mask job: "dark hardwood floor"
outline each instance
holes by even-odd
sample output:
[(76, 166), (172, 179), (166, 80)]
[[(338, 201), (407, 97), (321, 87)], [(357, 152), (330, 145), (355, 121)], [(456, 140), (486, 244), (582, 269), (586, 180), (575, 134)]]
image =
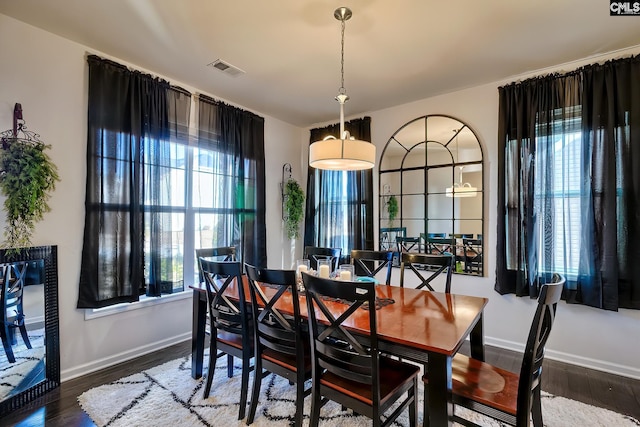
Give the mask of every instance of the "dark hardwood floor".
[[(38, 426), (57, 427), (94, 426), (94, 424), (82, 410), (76, 400), (79, 395), (90, 388), (107, 383), (190, 353), (190, 342), (185, 342), (167, 348), (150, 355), (145, 356), (75, 379), (64, 382), (60, 387), (30, 405), (7, 416), (0, 420), (0, 426), (34, 427)], [(553, 394), (573, 399), (628, 415), (640, 420), (640, 381), (549, 360), (544, 362), (543, 390)], [(498, 348), (487, 346), (486, 351), (486, 360), (490, 363), (514, 371), (518, 371), (521, 357), (518, 353)], [(468, 348), (463, 348), (463, 353), (468, 353)]]

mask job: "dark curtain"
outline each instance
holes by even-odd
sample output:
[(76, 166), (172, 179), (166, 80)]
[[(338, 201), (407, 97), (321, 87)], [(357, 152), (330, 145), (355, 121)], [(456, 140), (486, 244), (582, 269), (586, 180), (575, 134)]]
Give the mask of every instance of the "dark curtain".
[[(159, 147), (170, 138), (169, 109), (170, 87), (168, 82), (128, 69), (120, 64), (91, 55), (87, 60), (89, 68), (87, 161), (85, 221), (78, 304), (78, 308), (98, 308), (118, 303), (137, 301), (141, 290), (147, 289), (151, 295), (159, 294), (156, 280), (161, 280), (160, 266), (164, 261), (157, 259), (158, 253), (149, 253), (149, 259), (145, 260), (145, 236), (150, 228), (159, 225), (145, 218), (145, 199), (156, 197), (146, 191), (152, 180), (162, 177), (148, 165), (154, 154), (148, 152), (150, 147)], [(145, 262), (154, 269), (149, 278), (154, 282), (145, 285)], [(148, 211), (147, 217), (154, 214)]]
[(640, 247), (632, 244), (639, 239), (640, 162), (640, 62), (637, 57), (588, 66), (564, 75), (550, 75), (499, 88), (499, 139), (498, 214), (496, 292), (535, 297), (548, 272), (560, 272), (568, 278), (564, 296), (567, 301), (610, 310), (621, 308), (640, 308), (640, 268), (637, 262)]
[[(342, 262), (348, 261), (351, 249), (374, 249), (373, 226), (373, 169), (361, 171), (339, 171), (319, 170), (309, 166), (308, 171), (304, 241), (304, 246), (337, 247), (342, 249)], [(371, 117), (347, 121), (344, 128), (356, 139), (371, 142)], [(321, 140), (328, 135), (339, 137), (339, 123), (323, 128), (315, 128), (310, 131), (310, 143)], [(346, 194), (342, 193), (346, 187)]]
[(200, 95), (199, 116), (198, 147), (216, 152), (214, 159), (217, 169), (223, 172), (214, 185), (214, 206), (225, 208), (217, 211), (216, 240), (208, 244), (215, 246), (236, 246), (239, 259), (258, 267), (267, 267), (266, 244), (265, 158), (264, 137), (264, 119), (254, 114)]

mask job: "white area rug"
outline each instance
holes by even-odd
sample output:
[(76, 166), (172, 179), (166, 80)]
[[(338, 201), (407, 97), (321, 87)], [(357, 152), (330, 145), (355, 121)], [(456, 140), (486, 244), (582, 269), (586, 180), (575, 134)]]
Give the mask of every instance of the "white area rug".
[[(237, 420), (240, 383), (240, 369), (237, 365), (235, 375), (230, 380), (226, 375), (226, 357), (220, 358), (217, 366), (210, 397), (202, 400), (203, 379), (195, 380), (190, 377), (191, 357), (185, 357), (89, 390), (77, 398), (81, 406), (98, 426), (123, 427), (155, 427), (246, 426), (245, 422)], [(637, 420), (606, 410), (564, 398), (546, 394), (543, 398), (543, 412), (545, 427), (595, 426), (612, 427), (640, 426)], [(273, 375), (264, 379), (254, 423), (255, 427), (272, 426), (282, 426), (293, 420), (295, 409), (295, 390), (287, 381)], [(342, 411), (340, 405), (330, 402), (321, 409), (321, 426), (371, 426), (371, 421), (365, 417), (352, 415), (350, 411)], [(484, 426), (501, 426), (501, 424), (474, 414), (476, 422)], [(311, 396), (305, 398), (304, 425), (308, 425)], [(406, 412), (394, 426), (408, 426)], [(422, 386), (420, 388), (420, 412), (422, 407)], [(250, 376), (250, 389), (253, 383), (253, 376)]]
[(28, 331), (29, 339), (33, 349), (28, 349), (24, 343), (20, 334), (16, 330), (17, 338), (17, 344), (12, 347), (16, 361), (11, 364), (8, 360), (4, 349), (0, 349), (0, 400), (2, 400), (13, 392), (14, 390), (44, 357), (44, 328), (32, 331)]

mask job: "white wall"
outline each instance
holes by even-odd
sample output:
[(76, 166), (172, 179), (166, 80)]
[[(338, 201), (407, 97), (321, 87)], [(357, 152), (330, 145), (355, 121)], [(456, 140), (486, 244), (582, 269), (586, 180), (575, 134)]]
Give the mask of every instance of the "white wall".
[[(498, 87), (531, 76), (517, 76), (512, 79), (476, 87), (382, 110), (365, 113), (372, 117), (372, 139), (380, 154), (387, 141), (399, 127), (413, 119), (428, 114), (442, 114), (454, 117), (469, 125), (476, 133), (483, 147), (485, 179), (485, 265), (487, 277), (477, 277), (454, 275), (453, 292), (485, 297), (489, 298), (485, 319), (486, 343), (522, 351), (535, 307), (535, 301), (510, 295), (502, 296), (493, 290), (495, 282), (495, 262), (497, 195), (497, 163)], [(558, 310), (557, 319), (547, 347), (547, 357), (640, 379), (640, 310), (623, 310), (612, 312), (560, 302)], [(569, 71), (587, 63), (605, 60), (601, 57), (565, 65), (554, 71)], [(640, 47), (634, 51), (618, 52), (610, 57), (618, 57), (640, 52)], [(547, 73), (553, 70), (544, 70), (535, 74)], [(377, 196), (374, 201), (377, 210)]]
[[(14, 102), (22, 103), (26, 124), (52, 146), (49, 154), (58, 167), (61, 180), (50, 202), (52, 209), (37, 226), (33, 245), (57, 244), (59, 248), (59, 271), (61, 362), (63, 380), (187, 338), (191, 328), (191, 300), (187, 299), (86, 321), (83, 310), (76, 309), (84, 217), (85, 160), (87, 101), (86, 53), (99, 53), (0, 14), (0, 113), (0, 130), (11, 128)], [(534, 308), (534, 302), (528, 299), (500, 295), (493, 291), (495, 266), (497, 137), (498, 87), (506, 81), (477, 87), (371, 113), (373, 141), (381, 152), (388, 138), (407, 121), (426, 114), (448, 114), (470, 125), (479, 137), (485, 153), (485, 249), (488, 277), (481, 278), (455, 275), (454, 291), (489, 298), (485, 322), (486, 342), (521, 350)], [(554, 332), (550, 338), (548, 357), (640, 378), (639, 354), (640, 350), (640, 311), (622, 310), (616, 313), (561, 303)], [(280, 189), (282, 165), (287, 162), (292, 164), (294, 177), (306, 188), (306, 162), (308, 150), (308, 132), (261, 114), (265, 117), (268, 263), (270, 267), (289, 267), (302, 252), (300, 240), (295, 245), (282, 236)], [(568, 64), (564, 69), (569, 70), (583, 64)], [(377, 211), (378, 198), (373, 199)], [(0, 213), (0, 228), (4, 223)]]
[[(14, 103), (21, 102), (27, 127), (40, 134), (43, 141), (52, 146), (48, 153), (57, 166), (61, 179), (49, 203), (52, 209), (37, 226), (32, 241), (33, 245), (59, 245), (59, 288), (61, 363), (63, 380), (190, 337), (191, 323), (191, 298), (85, 321), (84, 310), (76, 309), (83, 234), (86, 165), (87, 73), (86, 57), (87, 53), (105, 56), (99, 52), (27, 25), (0, 14), (0, 93), (0, 130), (11, 129)], [(270, 267), (291, 266), (291, 247), (299, 248), (283, 238), (279, 181), (283, 163), (294, 164), (294, 178), (302, 178), (300, 141), (308, 137), (306, 131), (255, 111), (265, 119), (268, 263)], [(0, 228), (4, 228), (4, 215), (0, 214)], [(179, 82), (172, 82), (193, 91), (197, 91)], [(127, 64), (137, 69), (144, 70), (134, 64)], [(117, 58), (111, 58), (125, 64)]]

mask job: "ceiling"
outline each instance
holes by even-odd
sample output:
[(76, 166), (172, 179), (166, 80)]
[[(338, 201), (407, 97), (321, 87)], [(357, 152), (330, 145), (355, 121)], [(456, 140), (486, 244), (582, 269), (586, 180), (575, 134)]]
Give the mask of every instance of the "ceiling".
[[(1, 13), (77, 42), (103, 53), (245, 108), (302, 127), (338, 120), (339, 107), (334, 98), (340, 86), (340, 23), (332, 15), (338, 6), (349, 6), (354, 15), (345, 25), (345, 87), (351, 99), (345, 106), (345, 115), (349, 117), (480, 84), (499, 81), (528, 72), (561, 64), (640, 44), (640, 16), (610, 17), (606, 1), (544, 0), (529, 1), (495, 0), (452, 2), (425, 0), (351, 0), (347, 2), (330, 0), (226, 0), (0, 0)], [(242, 76), (232, 77), (206, 65), (219, 58), (245, 71)]]

